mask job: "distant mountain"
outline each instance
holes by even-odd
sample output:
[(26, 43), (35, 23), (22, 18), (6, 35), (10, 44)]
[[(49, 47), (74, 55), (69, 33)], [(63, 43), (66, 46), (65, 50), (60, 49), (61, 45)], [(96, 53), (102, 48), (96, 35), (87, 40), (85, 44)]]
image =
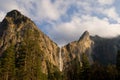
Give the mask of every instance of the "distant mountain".
[(102, 38), (98, 36), (95, 36), (90, 38), (94, 41), (94, 45), (92, 50), (92, 54), (93, 60), (98, 62), (104, 65), (112, 64), (116, 64), (116, 56), (118, 52), (120, 49), (120, 36), (113, 38)]

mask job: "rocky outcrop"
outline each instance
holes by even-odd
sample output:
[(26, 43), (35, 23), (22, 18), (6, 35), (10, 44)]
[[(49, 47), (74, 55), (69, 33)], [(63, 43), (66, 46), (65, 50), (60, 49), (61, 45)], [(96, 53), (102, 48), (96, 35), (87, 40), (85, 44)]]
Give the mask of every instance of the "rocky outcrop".
[(85, 31), (78, 41), (75, 41), (68, 44), (62, 48), (62, 52), (63, 62), (63, 67), (64, 69), (68, 68), (71, 63), (71, 61), (75, 59), (77, 56), (79, 60), (80, 63), (81, 61), (81, 54), (86, 54), (88, 57), (90, 62), (92, 63), (91, 53), (92, 47), (92, 45), (95, 43), (90, 39), (89, 32), (87, 31)]
[[(28, 38), (34, 41), (39, 45), (39, 49), (44, 53), (41, 61), (42, 62), (42, 66), (41, 66), (43, 73), (47, 73), (47, 66), (46, 61), (50, 61), (48, 62), (52, 64), (57, 67), (59, 66), (58, 62), (59, 63), (58, 59), (59, 55), (59, 48), (56, 43), (55, 43), (47, 36), (41, 31), (38, 28), (34, 23), (34, 22), (30, 20), (30, 19), (23, 15), (18, 11), (17, 10), (13, 10), (13, 11), (8, 12), (6, 16), (2, 22), (0, 24), (0, 55), (2, 55), (5, 50), (12, 45), (15, 45), (16, 49), (17, 52), (17, 47), (18, 49), (20, 43), (24, 43), (26, 41), (24, 40)], [(29, 34), (28, 36), (28, 32), (29, 30)]]

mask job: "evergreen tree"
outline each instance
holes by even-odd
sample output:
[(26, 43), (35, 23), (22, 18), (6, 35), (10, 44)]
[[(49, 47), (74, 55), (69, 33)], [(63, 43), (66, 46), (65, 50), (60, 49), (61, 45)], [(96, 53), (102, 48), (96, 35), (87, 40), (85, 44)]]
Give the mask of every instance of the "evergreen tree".
[(120, 49), (117, 54), (116, 62), (116, 66), (119, 72), (120, 72)]
[(84, 52), (81, 56), (82, 67), (81, 72), (81, 79), (84, 80), (89, 80), (89, 77), (90, 73), (89, 75), (90, 71), (90, 66), (88, 58), (86, 54)]
[(14, 46), (10, 46), (10, 47), (6, 49), (2, 55), (2, 56), (0, 60), (1, 62), (0, 67), (1, 67), (0, 70), (1, 72), (0, 76), (1, 80), (14, 80), (15, 78), (15, 57)]
[(117, 54), (116, 62), (116, 66), (118, 73), (118, 79), (120, 79), (120, 49)]
[[(46, 76), (42, 73), (41, 66), (41, 58), (42, 58), (44, 53), (41, 51), (39, 46), (38, 43), (39, 42), (37, 38), (38, 36), (37, 30), (36, 32), (30, 29), (31, 30), (28, 30), (26, 31), (24, 37), (23, 35), (24, 39), (24, 42), (21, 42), (19, 45), (19, 47), (16, 53), (16, 64), (17, 72), (16, 77), (17, 75), (18, 79), (23, 80), (44, 80)], [(41, 77), (45, 76), (44, 79)]]

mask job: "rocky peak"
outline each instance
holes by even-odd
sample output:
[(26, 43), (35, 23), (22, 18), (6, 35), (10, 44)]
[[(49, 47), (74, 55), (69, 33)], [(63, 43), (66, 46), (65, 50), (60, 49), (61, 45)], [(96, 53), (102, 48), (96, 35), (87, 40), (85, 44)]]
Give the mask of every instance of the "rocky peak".
[(78, 41), (82, 40), (86, 40), (90, 38), (89, 32), (87, 31), (85, 31), (79, 39)]
[(58, 51), (59, 49), (56, 43), (55, 43), (39, 29), (34, 23), (34, 22), (27, 17), (23, 15), (18, 11), (17, 10), (13, 10), (9, 12), (8, 12), (4, 19), (3, 20), (0, 25), (0, 55), (2, 55), (6, 49), (12, 45), (16, 46), (15, 47), (16, 52), (18, 52), (17, 49), (18, 49), (20, 44), (26, 43), (26, 47), (28, 45), (26, 41), (29, 41), (27, 40), (34, 42), (38, 45), (38, 47), (41, 51), (42, 53), (43, 51), (43, 57), (42, 57), (43, 59), (41, 63), (42, 63), (41, 67), (42, 67), (44, 73), (47, 73), (47, 66), (46, 61), (47, 61), (52, 64), (58, 67), (58, 58), (59, 54), (58, 56), (59, 51)]
[(78, 44), (80, 44), (80, 46), (83, 45), (82, 47), (86, 48), (91, 46), (91, 45), (93, 42), (90, 38), (89, 32), (87, 31), (85, 31), (78, 41)]
[(11, 24), (19, 25), (24, 22), (25, 24), (27, 21), (31, 21), (29, 18), (23, 15), (18, 11), (17, 10), (13, 10), (9, 12), (8, 12), (3, 21), (4, 25), (3, 23), (3, 26), (9, 26), (7, 25)]
[(12, 18), (14, 20), (20, 20), (18, 21), (22, 20), (20, 21), (25, 21), (25, 19), (31, 20), (30, 19), (22, 14), (20, 14), (22, 13), (17, 10), (13, 10), (9, 12), (8, 12), (6, 16), (7, 17)]
[(90, 38), (89, 32), (87, 31), (85, 31), (78, 41), (76, 41), (72, 42), (67, 45), (63, 47), (63, 51), (64, 55), (63, 57), (64, 69), (68, 68), (68, 67), (67, 63), (71, 64), (71, 60), (72, 61), (77, 58), (78, 58), (79, 62), (81, 62), (81, 56), (82, 54), (86, 54), (91, 64), (92, 62), (91, 54), (92, 46), (94, 43)]
[(19, 16), (24, 16), (17, 10), (13, 10), (9, 12), (8, 12), (6, 16), (7, 17), (11, 17), (15, 18)]
[(91, 47), (94, 43), (91, 39), (88, 31), (85, 31), (78, 41), (77, 46), (79, 46), (79, 49), (80, 53), (86, 53), (87, 50), (91, 48)]

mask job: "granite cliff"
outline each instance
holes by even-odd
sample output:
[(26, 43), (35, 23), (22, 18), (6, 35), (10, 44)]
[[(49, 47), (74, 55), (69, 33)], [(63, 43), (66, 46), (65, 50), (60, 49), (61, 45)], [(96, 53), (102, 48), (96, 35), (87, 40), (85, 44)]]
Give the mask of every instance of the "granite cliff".
[(91, 54), (92, 48), (92, 47), (94, 44), (94, 42), (90, 39), (89, 32), (87, 31), (85, 31), (78, 41), (75, 41), (68, 44), (63, 47), (62, 48), (62, 52), (63, 56), (62, 54), (63, 62), (63, 64), (64, 68), (63, 66), (64, 69), (68, 68), (71, 63), (72, 59), (73, 60), (77, 57), (80, 63), (81, 63), (81, 56), (82, 54), (86, 54), (88, 58), (90, 63), (92, 63), (93, 62)]
[[(1, 58), (3, 54), (7, 49), (8, 48), (13, 45), (15, 47), (15, 51), (14, 55), (15, 53), (18, 57), (20, 52), (17, 50), (20, 48), (21, 44), (24, 44), (26, 46), (32, 43), (33, 42), (37, 42), (33, 44), (37, 44), (37, 46), (41, 51), (42, 56), (41, 60), (42, 66), (41, 66), (43, 73), (47, 73), (47, 65), (46, 61), (47, 61), (57, 67), (59, 66), (58, 62), (59, 58), (58, 60), (59, 54), (59, 48), (56, 43), (55, 43), (47, 36), (40, 30), (38, 28), (34, 23), (32, 20), (27, 17), (23, 15), (18, 11), (17, 10), (13, 10), (13, 11), (8, 12), (4, 19), (3, 20), (0, 24), (0, 52)], [(33, 54), (35, 54), (34, 52)]]

